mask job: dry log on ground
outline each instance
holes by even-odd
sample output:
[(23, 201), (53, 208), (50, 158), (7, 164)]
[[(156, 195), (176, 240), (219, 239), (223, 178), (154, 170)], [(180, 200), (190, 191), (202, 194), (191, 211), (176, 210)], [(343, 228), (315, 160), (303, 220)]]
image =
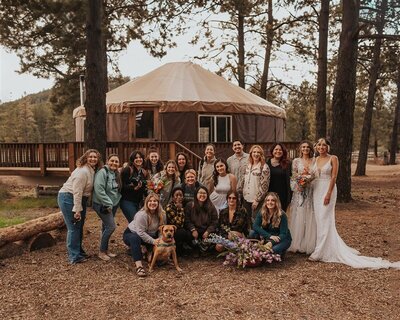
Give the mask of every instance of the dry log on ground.
[(46, 232), (65, 226), (61, 211), (47, 216), (28, 221), (24, 223), (9, 227), (0, 229), (0, 247), (8, 243), (26, 239), (34, 236), (40, 233)]

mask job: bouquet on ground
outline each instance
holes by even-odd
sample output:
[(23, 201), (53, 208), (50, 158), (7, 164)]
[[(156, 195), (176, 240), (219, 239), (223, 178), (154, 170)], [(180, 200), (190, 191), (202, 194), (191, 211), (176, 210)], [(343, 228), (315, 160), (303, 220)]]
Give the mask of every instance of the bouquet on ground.
[(275, 261), (281, 261), (281, 258), (279, 254), (275, 254), (271, 252), (272, 245), (270, 242), (266, 243), (257, 240), (242, 238), (234, 235), (231, 240), (229, 240), (213, 233), (203, 241), (210, 243), (219, 244), (225, 247), (226, 251), (220, 254), (219, 256), (225, 256), (224, 265), (235, 265), (239, 268), (258, 266), (264, 262), (271, 263)]
[(313, 179), (314, 181), (315, 175), (310, 173), (307, 169), (304, 169), (303, 173), (301, 174), (293, 175), (290, 182), (292, 191), (299, 191), (302, 197), (302, 201), (299, 206), (303, 206), (304, 202), (308, 195), (307, 188), (310, 184)]

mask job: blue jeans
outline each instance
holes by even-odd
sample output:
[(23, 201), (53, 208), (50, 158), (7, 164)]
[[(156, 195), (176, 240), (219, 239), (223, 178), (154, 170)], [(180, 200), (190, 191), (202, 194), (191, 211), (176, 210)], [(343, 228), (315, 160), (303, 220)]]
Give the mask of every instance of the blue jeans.
[(58, 204), (61, 210), (67, 229), (67, 242), (66, 242), (68, 253), (69, 261), (72, 263), (76, 262), (84, 258), (85, 254), (84, 250), (82, 248), (83, 232), (83, 228), (85, 220), (86, 214), (87, 197), (82, 197), (82, 203), (81, 220), (74, 223), (74, 213), (72, 211), (74, 204), (73, 194), (66, 192), (60, 192), (58, 195)]
[(123, 240), (126, 245), (130, 247), (132, 257), (135, 262), (137, 261), (141, 261), (143, 257), (143, 255), (141, 249), (141, 245), (145, 245), (146, 246), (148, 250), (152, 250), (152, 245), (144, 242), (141, 238), (136, 232), (132, 232), (128, 227), (124, 232), (123, 236)]
[[(281, 241), (277, 243), (276, 243), (273, 241), (271, 241), (273, 245), (272, 248), (273, 252), (280, 255), (284, 254), (289, 247), (290, 247), (292, 240), (290, 237), (289, 238), (281, 239)], [(259, 234), (256, 231), (252, 230), (251, 231), (249, 235), (249, 239), (259, 239), (261, 238)], [(265, 240), (268, 241), (268, 239)]]
[(116, 228), (115, 219), (114, 219), (116, 212), (118, 208), (118, 204), (112, 208), (112, 213), (101, 213), (102, 205), (95, 202), (93, 202), (93, 208), (102, 221), (102, 229), (100, 245), (100, 251), (103, 252), (107, 252), (110, 238)]
[(133, 221), (135, 215), (139, 210), (139, 203), (134, 202), (127, 200), (121, 199), (120, 203), (120, 207), (122, 211), (128, 222), (129, 224), (132, 220)]

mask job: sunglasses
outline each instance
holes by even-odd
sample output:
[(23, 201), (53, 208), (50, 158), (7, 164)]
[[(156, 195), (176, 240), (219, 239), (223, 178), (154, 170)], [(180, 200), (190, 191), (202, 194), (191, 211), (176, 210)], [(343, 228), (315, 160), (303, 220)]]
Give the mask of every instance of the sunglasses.
[(234, 197), (228, 197), (228, 199), (231, 199), (236, 200), (238, 198)]

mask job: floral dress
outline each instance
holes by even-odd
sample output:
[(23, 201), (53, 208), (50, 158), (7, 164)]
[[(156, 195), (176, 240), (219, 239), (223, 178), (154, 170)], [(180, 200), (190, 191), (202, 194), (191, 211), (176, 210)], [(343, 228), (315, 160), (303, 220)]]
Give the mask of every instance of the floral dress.
[(292, 242), (290, 248), (287, 250), (294, 252), (298, 252), (310, 254), (314, 251), (316, 242), (316, 225), (313, 207), (313, 193), (312, 184), (308, 183), (301, 191), (296, 185), (296, 179), (307, 172), (312, 178), (315, 174), (312, 170), (315, 159), (313, 159), (310, 165), (306, 166), (301, 158), (297, 158), (293, 160), (292, 167), (292, 173), (291, 186), (293, 193), (290, 210), (291, 214), (289, 222), (289, 227), (292, 237)]

